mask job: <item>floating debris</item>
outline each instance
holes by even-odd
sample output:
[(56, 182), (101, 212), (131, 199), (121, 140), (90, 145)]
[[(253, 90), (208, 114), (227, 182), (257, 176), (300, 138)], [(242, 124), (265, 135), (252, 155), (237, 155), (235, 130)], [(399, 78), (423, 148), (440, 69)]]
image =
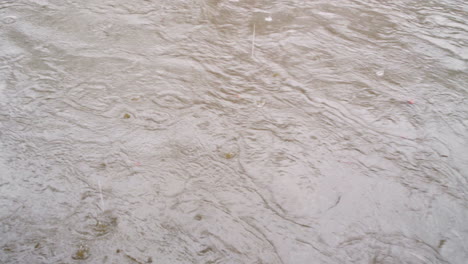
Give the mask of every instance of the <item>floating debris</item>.
[(139, 261), (134, 257), (127, 254), (125, 254), (126, 257), (132, 261), (139, 264), (141, 264), (143, 263)]
[(265, 21), (270, 22), (272, 21), (272, 18), (273, 17), (269, 16), (265, 18)]
[(202, 220), (202, 216), (200, 214), (196, 214), (198, 215), (195, 215), (194, 219), (198, 221)]
[(380, 70), (376, 72), (376, 74), (378, 77), (382, 77), (384, 74), (385, 73), (384, 70)]
[(438, 249), (441, 249), (444, 245), (446, 243), (446, 239), (443, 239), (439, 241)]
[(7, 246), (6, 246), (3, 248), (4, 252), (13, 252), (13, 249), (11, 247)]
[(84, 246), (80, 246), (80, 247), (75, 253), (72, 257), (72, 259), (79, 260), (84, 260), (88, 258), (89, 258), (90, 254), (89, 252), (89, 248), (88, 248)]
[(198, 255), (206, 254), (207, 253), (213, 250), (212, 249), (211, 247), (208, 247), (204, 249), (199, 252)]
[(92, 226), (91, 225), (92, 230), (96, 237), (97, 236), (103, 236), (108, 234), (115, 230), (115, 228), (117, 225), (117, 218), (113, 216), (110, 214), (104, 213), (99, 219), (95, 219), (96, 223)]
[(224, 156), (226, 159), (231, 159), (236, 156), (235, 155), (234, 153), (227, 152), (229, 153), (225, 153)]

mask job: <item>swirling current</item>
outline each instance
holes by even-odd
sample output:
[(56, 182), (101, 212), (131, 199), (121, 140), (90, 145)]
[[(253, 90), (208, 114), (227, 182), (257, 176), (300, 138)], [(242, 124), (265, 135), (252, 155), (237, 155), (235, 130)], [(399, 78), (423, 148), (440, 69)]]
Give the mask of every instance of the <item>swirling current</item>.
[(0, 0), (0, 263), (14, 263), (307, 264), (363, 263), (368, 264), (468, 264), (468, 2), (461, 0), (272, 0)]

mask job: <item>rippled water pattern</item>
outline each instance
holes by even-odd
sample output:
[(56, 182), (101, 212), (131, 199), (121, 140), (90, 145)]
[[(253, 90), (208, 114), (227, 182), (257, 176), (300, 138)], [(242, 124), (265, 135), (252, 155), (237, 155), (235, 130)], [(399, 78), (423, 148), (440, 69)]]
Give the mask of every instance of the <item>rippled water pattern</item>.
[(465, 0), (367, 0), (317, 1), (289, 0), (1, 0), (0, 7), (0, 263), (199, 263), (243, 264), (442, 263), (465, 264), (468, 259), (468, 4)]

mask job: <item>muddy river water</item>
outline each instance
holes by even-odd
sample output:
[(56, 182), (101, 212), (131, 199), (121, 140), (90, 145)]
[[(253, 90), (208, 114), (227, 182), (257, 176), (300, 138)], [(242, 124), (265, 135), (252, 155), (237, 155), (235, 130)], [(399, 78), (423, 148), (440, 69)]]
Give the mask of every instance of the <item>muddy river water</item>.
[(0, 263), (19, 263), (302, 264), (339, 264), (346, 263), (383, 264), (468, 263), (468, 4), (465, 0), (272, 0), (0, 0)]

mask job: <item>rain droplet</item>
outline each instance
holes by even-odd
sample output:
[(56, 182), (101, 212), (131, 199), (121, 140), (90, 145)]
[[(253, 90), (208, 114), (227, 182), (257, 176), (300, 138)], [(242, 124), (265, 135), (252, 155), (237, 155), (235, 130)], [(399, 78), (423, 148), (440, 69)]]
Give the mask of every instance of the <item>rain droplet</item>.
[(15, 22), (16, 22), (16, 17), (12, 16), (7, 17), (3, 18), (2, 22), (5, 24), (11, 24)]

